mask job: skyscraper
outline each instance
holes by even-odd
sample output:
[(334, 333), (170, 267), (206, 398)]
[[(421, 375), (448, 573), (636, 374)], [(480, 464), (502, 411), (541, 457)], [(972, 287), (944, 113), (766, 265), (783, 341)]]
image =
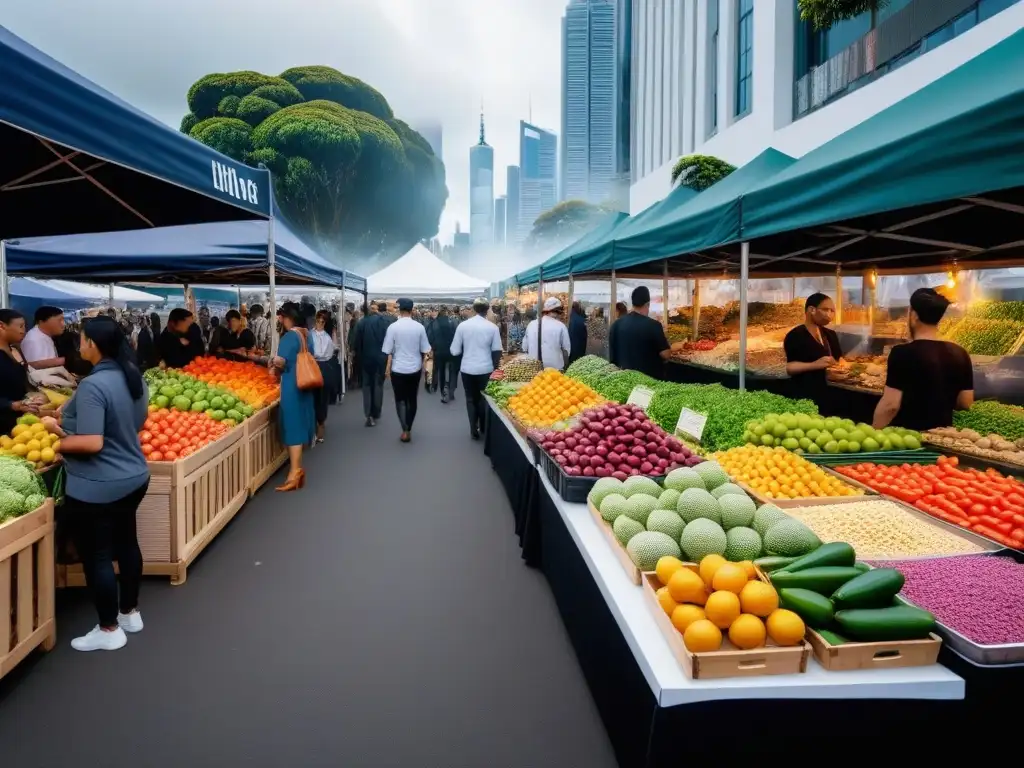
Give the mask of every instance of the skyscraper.
[(494, 240), (494, 215), (493, 148), (485, 142), (485, 133), (484, 116), (481, 111), (479, 142), (470, 149), (470, 241), (472, 245), (491, 245)]
[(434, 119), (424, 119), (415, 123), (413, 127), (431, 146), (436, 157), (443, 160), (442, 149), (443, 151), (443, 130), (441, 122)]
[(520, 120), (519, 136), (520, 146), (519, 212), (516, 227), (517, 240), (521, 242), (530, 232), (534, 222), (539, 215), (553, 207), (557, 201), (557, 137), (554, 133)]
[(518, 225), (520, 217), (520, 168), (516, 166), (507, 166), (506, 199), (506, 243), (511, 246), (517, 246), (522, 239), (518, 234)]
[(495, 199), (494, 218), (494, 244), (503, 246), (506, 241), (506, 228), (507, 200), (506, 196), (500, 196)]
[(616, 171), (617, 80), (616, 21), (616, 0), (570, 0), (563, 19), (561, 195), (563, 199), (581, 199), (596, 203), (603, 203), (611, 195)]
[(627, 202), (631, 165), (631, 113), (632, 69), (632, 10), (633, 0), (617, 0), (615, 26), (616, 44), (616, 132), (615, 136), (616, 158), (615, 172), (618, 184), (624, 185)]

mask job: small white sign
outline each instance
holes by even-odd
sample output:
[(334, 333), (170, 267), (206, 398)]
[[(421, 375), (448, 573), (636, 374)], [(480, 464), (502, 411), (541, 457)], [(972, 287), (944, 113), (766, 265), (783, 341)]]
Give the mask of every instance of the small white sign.
[(687, 408), (682, 408), (675, 430), (675, 434), (684, 436), (700, 442), (707, 422), (707, 415), (696, 412)]
[(627, 401), (627, 405), (634, 405), (639, 407), (646, 411), (649, 406), (654, 393), (652, 389), (641, 386), (637, 386), (631, 392)]

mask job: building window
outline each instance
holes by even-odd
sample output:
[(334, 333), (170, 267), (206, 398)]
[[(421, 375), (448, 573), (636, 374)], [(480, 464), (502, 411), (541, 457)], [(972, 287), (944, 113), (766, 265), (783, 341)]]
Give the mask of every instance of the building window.
[(708, 8), (708, 54), (707, 67), (708, 77), (707, 88), (709, 96), (708, 101), (709, 114), (708, 127), (708, 136), (716, 134), (718, 127), (718, 70), (719, 48), (719, 0), (710, 0)]
[(740, 117), (750, 112), (752, 106), (753, 50), (753, 0), (737, 0), (737, 54), (736, 95), (735, 116)]

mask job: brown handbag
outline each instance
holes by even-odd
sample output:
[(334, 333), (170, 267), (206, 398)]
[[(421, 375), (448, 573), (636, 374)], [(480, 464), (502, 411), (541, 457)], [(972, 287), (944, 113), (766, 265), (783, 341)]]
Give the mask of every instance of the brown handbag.
[(297, 388), (303, 391), (319, 389), (324, 385), (322, 373), (318, 364), (314, 357), (307, 349), (306, 335), (297, 329), (291, 329), (300, 335), (300, 342), (301, 346), (296, 358), (295, 371)]

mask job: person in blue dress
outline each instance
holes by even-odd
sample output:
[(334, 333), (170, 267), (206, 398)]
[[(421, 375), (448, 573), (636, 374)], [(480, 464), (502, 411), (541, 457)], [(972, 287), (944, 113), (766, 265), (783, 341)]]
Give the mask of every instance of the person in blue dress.
[(314, 392), (299, 390), (296, 381), (296, 363), (302, 344), (307, 335), (303, 315), (298, 305), (292, 302), (284, 303), (277, 313), (284, 331), (281, 337), (276, 356), (270, 359), (269, 367), (281, 376), (280, 425), (282, 441), (288, 448), (290, 467), (286, 482), (275, 490), (285, 492), (301, 489), (305, 481), (305, 474), (302, 468), (302, 453), (304, 445), (311, 445), (315, 437), (316, 429)]

